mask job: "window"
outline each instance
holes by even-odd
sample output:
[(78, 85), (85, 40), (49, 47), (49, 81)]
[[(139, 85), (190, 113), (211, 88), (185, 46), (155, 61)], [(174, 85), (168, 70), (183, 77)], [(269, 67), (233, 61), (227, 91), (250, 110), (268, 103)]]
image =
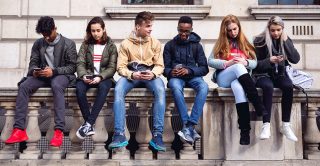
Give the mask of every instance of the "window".
[(258, 1), (259, 5), (320, 5), (320, 0), (260, 0)]
[(135, 4), (139, 5), (141, 4), (150, 5), (154, 4), (155, 5), (163, 4), (168, 5), (192, 5), (194, 4), (194, 0), (122, 0), (122, 4), (130, 4), (135, 5)]

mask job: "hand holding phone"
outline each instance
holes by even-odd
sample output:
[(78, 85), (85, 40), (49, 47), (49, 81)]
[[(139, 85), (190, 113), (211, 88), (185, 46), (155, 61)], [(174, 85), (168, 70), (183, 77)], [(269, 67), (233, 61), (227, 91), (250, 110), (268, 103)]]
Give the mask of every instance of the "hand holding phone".
[(181, 69), (183, 67), (182, 64), (178, 64), (173, 68), (176, 69)]
[(92, 75), (86, 75), (85, 78), (91, 80), (93, 80), (94, 76)]

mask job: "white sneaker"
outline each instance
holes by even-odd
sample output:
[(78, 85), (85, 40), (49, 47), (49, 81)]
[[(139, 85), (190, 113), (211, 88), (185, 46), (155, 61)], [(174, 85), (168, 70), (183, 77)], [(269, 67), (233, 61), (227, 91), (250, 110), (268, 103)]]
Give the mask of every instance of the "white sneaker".
[(263, 139), (261, 140), (265, 139), (269, 139), (271, 134), (270, 133), (270, 123), (268, 122), (265, 123), (264, 122), (261, 128), (260, 139)]
[(288, 122), (283, 122), (283, 124), (280, 130), (281, 133), (287, 137), (287, 139), (291, 140), (292, 141), (296, 141), (294, 142), (298, 141), (298, 140), (291, 128), (291, 124)]

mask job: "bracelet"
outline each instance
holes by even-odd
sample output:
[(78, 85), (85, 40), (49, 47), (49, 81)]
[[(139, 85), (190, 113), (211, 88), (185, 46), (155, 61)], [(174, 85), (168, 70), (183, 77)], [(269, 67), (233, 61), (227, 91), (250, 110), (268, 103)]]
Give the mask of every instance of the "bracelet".
[(249, 66), (249, 62), (246, 58), (247, 64), (246, 66)]

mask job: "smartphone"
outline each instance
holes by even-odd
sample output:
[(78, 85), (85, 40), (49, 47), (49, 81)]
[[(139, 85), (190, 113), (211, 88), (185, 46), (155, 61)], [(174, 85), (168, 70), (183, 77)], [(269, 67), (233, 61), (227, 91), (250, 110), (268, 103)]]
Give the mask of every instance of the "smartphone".
[(34, 68), (34, 71), (41, 71), (43, 69), (39, 68)]
[(182, 64), (178, 64), (173, 68), (177, 69), (181, 69), (182, 68)]
[(91, 80), (95, 77), (93, 75), (87, 75), (85, 76), (86, 78), (87, 79)]
[(139, 73), (146, 75), (144, 74), (148, 74), (148, 72), (146, 71), (142, 71)]

